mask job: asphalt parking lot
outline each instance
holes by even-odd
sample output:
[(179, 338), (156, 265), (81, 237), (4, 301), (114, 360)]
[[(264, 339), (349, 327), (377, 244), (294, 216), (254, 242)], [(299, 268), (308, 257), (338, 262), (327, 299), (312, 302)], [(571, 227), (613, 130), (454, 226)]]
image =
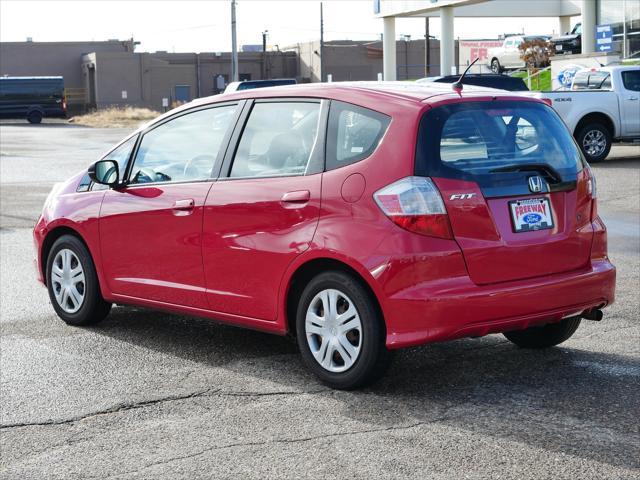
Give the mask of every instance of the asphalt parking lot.
[(0, 124), (1, 232), (0, 321), (0, 479), (53, 478), (404, 478), (639, 478), (640, 463), (640, 147), (616, 147), (613, 159), (593, 167), (597, 175), (600, 212), (609, 228), (609, 252), (618, 269), (617, 300), (600, 323), (584, 321), (575, 336), (562, 346), (544, 351), (520, 350), (498, 335), (425, 346), (400, 352), (382, 382), (359, 392), (334, 392), (317, 383), (302, 365), (293, 343), (288, 339), (220, 325), (209, 321), (125, 307), (114, 308), (109, 318), (95, 328), (69, 328), (54, 315), (45, 289), (34, 280), (31, 230), (51, 185), (86, 166), (127, 132), (122, 130), (93, 129), (53, 123), (39, 126)]

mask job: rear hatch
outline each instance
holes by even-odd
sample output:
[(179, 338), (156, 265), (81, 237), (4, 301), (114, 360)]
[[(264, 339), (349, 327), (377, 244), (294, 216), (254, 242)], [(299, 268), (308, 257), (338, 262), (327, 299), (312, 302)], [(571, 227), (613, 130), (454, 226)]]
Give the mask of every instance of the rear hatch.
[(546, 105), (538, 102), (493, 99), (488, 101), (462, 101), (438, 106), (426, 112), (421, 121), (416, 154), (415, 175), (432, 177), (442, 195), (454, 236), (463, 253), (470, 277), (477, 284), (487, 284), (542, 276), (584, 268), (589, 264), (593, 230), (591, 224), (592, 202), (590, 173), (567, 129), (554, 111)]

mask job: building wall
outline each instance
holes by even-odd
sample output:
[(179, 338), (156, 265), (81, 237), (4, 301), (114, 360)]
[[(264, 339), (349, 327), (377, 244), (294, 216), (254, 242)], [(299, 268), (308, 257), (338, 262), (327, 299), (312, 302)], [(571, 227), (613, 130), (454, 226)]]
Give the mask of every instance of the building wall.
[[(331, 73), (333, 81), (351, 81), (376, 80), (378, 73), (382, 73), (382, 41), (332, 41), (325, 43), (323, 50), (325, 71), (323, 77), (326, 81), (326, 75)], [(425, 40), (401, 41), (396, 42), (397, 80), (417, 79), (428, 75), (425, 69)], [(301, 78), (307, 78), (312, 82), (320, 82), (320, 45), (318, 41), (297, 44), (286, 48), (298, 54), (299, 70)], [(428, 76), (436, 76), (440, 74), (439, 63), (439, 40), (429, 39), (429, 65)]]
[(133, 43), (129, 41), (110, 40), (97, 42), (0, 42), (0, 75), (17, 76), (64, 76), (65, 88), (84, 88), (84, 80), (80, 66), (83, 55), (92, 52), (125, 52), (133, 50)]
[[(216, 77), (222, 75), (227, 84), (231, 73), (231, 57), (229, 53), (218, 54), (210, 53), (195, 54), (191, 53), (167, 53), (163, 52), (149, 53), (97, 53), (83, 56), (82, 69), (87, 96), (86, 101), (96, 107), (131, 105), (142, 106), (158, 110), (163, 109), (163, 98), (167, 99), (171, 106), (175, 100), (175, 87), (179, 85), (189, 85), (191, 99), (220, 93), (222, 89), (217, 88)], [(296, 55), (292, 52), (268, 52), (265, 56), (260, 52), (239, 52), (239, 72), (241, 76), (250, 79), (261, 79), (263, 67), (268, 78), (298, 78)], [(91, 69), (95, 70), (95, 102), (91, 102)], [(127, 92), (125, 100), (122, 94), (123, 90)]]

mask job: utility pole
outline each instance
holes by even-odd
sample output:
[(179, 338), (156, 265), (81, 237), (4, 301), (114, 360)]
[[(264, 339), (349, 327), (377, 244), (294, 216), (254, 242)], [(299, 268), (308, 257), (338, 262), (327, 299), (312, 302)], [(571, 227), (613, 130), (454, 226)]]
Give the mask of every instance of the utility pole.
[(232, 81), (239, 81), (238, 64), (237, 39), (236, 41), (236, 0), (231, 0), (231, 20), (232, 42), (231, 73)]
[(262, 79), (267, 79), (266, 70), (267, 72), (266, 65), (266, 56), (267, 40), (268, 30), (266, 30), (262, 32), (262, 41), (263, 39), (262, 48)]
[(324, 36), (323, 13), (323, 2), (320, 2), (320, 82), (324, 81), (323, 80), (324, 74)]
[(430, 34), (429, 30), (430, 24), (430, 20), (428, 16), (425, 19), (425, 73), (424, 71), (425, 77), (429, 77), (430, 51)]

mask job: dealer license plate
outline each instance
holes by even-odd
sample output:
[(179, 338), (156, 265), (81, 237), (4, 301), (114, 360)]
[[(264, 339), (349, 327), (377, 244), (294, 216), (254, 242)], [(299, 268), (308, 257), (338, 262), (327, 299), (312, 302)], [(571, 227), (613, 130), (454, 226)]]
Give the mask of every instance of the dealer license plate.
[(513, 226), (515, 232), (527, 232), (553, 228), (554, 227), (552, 214), (548, 198), (536, 198), (532, 199), (513, 201), (509, 202)]

